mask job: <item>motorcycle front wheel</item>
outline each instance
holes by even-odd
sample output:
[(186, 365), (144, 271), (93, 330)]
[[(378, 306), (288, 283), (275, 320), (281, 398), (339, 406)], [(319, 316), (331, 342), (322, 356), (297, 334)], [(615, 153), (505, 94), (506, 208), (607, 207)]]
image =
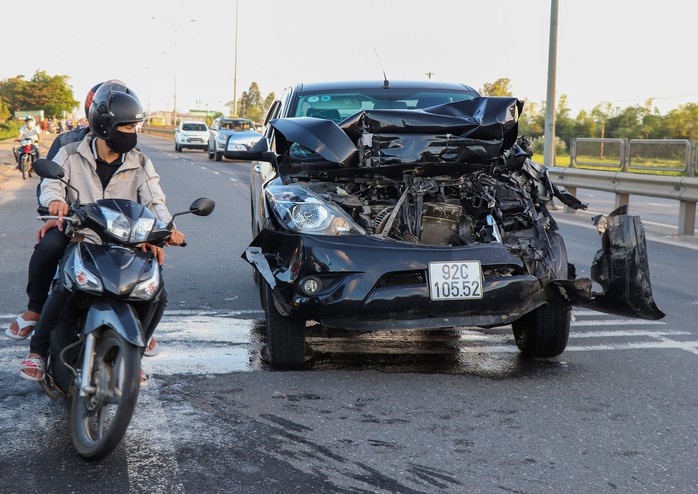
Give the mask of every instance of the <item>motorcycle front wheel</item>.
[(27, 176), (28, 162), (29, 160), (28, 155), (25, 154), (21, 156), (20, 161), (20, 172), (21, 170), (23, 180), (26, 180)]
[(104, 329), (96, 343), (90, 386), (85, 396), (81, 396), (78, 389), (74, 390), (72, 402), (71, 429), (74, 446), (80, 455), (88, 459), (101, 459), (109, 454), (117, 447), (125, 433), (128, 426), (137, 401), (140, 381), (140, 353), (137, 347), (127, 342), (121, 335), (110, 329)]

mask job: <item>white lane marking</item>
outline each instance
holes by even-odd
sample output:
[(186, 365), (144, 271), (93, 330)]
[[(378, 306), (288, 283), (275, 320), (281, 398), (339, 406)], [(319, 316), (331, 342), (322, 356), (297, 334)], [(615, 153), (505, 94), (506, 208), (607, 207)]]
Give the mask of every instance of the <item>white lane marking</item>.
[(212, 172), (217, 175), (220, 175), (220, 172), (216, 171)]
[[(182, 374), (211, 375), (254, 370), (262, 344), (252, 334), (254, 327), (259, 328), (263, 313), (260, 309), (244, 310), (172, 310), (166, 312), (157, 330), (157, 337), (162, 349), (159, 357), (143, 359), (143, 368), (149, 373), (165, 375)], [(678, 349), (698, 356), (698, 343), (689, 331), (667, 328), (664, 322), (623, 319), (592, 319), (591, 316), (606, 317), (602, 314), (581, 310), (574, 313), (586, 319), (574, 322), (566, 352)], [(491, 334), (486, 330), (464, 328), (449, 334), (436, 334), (429, 340), (454, 342), (462, 353), (518, 353), (511, 333)], [(362, 353), (382, 353), (392, 346), (423, 339), (422, 335), (407, 330), (398, 336), (399, 331), (353, 335), (340, 344), (349, 349), (359, 344)], [(8, 341), (0, 346), (0, 373), (17, 374), (20, 361), (26, 353), (26, 345)], [(311, 334), (310, 343), (320, 345), (343, 340), (342, 338), (317, 336)], [(16, 315), (0, 314), (0, 321), (11, 321)], [(408, 352), (416, 354), (433, 351), (411, 348)], [(614, 326), (616, 330), (592, 330), (604, 326)], [(632, 329), (653, 324), (664, 327)]]
[(167, 417), (162, 404), (157, 387), (152, 378), (147, 389), (140, 392), (137, 406), (122, 444), (127, 450), (127, 470), (130, 487), (129, 491), (135, 491), (140, 486), (148, 485), (157, 486), (156, 490), (149, 491), (156, 493), (171, 493), (176, 494), (185, 492), (180, 473), (179, 464), (172, 432), (172, 427), (180, 431), (182, 424), (176, 423), (180, 420), (176, 414), (171, 422)]
[(230, 180), (234, 182), (239, 181), (235, 178), (231, 177)]
[(628, 324), (637, 325), (665, 325), (666, 323), (661, 321), (639, 320), (613, 319), (596, 320), (588, 319), (590, 320), (578, 321), (574, 321), (570, 324), (573, 326), (578, 326), (582, 327), (587, 326), (607, 326), (630, 325)]

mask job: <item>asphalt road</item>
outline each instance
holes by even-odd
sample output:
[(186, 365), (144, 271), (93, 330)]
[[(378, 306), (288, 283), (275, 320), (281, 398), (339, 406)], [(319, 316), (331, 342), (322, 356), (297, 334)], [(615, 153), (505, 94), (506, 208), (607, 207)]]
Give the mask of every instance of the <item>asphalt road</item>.
[[(698, 481), (698, 442), (695, 431), (698, 420), (698, 333), (695, 322), (698, 306), (694, 273), (698, 267), (695, 240), (673, 237), (671, 219), (653, 218), (648, 228), (648, 245), (655, 298), (668, 317), (654, 322), (627, 319), (581, 310), (575, 311), (570, 343), (565, 353), (555, 359), (525, 360), (518, 356), (509, 327), (488, 331), (472, 328), (426, 332), (392, 332), (358, 336), (311, 328), (309, 339), (316, 357), (303, 371), (273, 371), (260, 362), (263, 319), (249, 267), (239, 256), (249, 241), (248, 164), (210, 161), (202, 151), (175, 152), (171, 141), (141, 135), (140, 147), (155, 160), (172, 211), (183, 210), (198, 196), (216, 199), (218, 209), (209, 217), (182, 216), (177, 225), (189, 236), (186, 249), (168, 248), (165, 273), (171, 302), (158, 332), (163, 354), (143, 362), (151, 377), (123, 443), (111, 456), (97, 464), (79, 459), (70, 445), (67, 401), (51, 401), (34, 384), (20, 379), (16, 371), (28, 345), (1, 338), (0, 356), (0, 492), (102, 493), (497, 493), (695, 492)], [(3, 281), (0, 312), (3, 329), (23, 307), (27, 263), (38, 227), (33, 207), (35, 183), (10, 174), (0, 185), (0, 277)], [(585, 213), (570, 217), (557, 212), (572, 261), (584, 277), (600, 242)]]

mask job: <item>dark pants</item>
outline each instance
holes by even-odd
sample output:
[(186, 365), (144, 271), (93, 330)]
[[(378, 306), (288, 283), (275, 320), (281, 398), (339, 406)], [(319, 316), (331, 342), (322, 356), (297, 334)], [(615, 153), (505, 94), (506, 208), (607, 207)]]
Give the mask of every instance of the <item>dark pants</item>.
[(28, 310), (41, 313), (48, 296), (49, 290), (52, 280), (55, 275), (58, 264), (69, 242), (69, 238), (61, 231), (56, 228), (51, 228), (45, 235), (35, 246), (29, 263), (28, 274), (27, 292), (29, 299), (28, 306)]

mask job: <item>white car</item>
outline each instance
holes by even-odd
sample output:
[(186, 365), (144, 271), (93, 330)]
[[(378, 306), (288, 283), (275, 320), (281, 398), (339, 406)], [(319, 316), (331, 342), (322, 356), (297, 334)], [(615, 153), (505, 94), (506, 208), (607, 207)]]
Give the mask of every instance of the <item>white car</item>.
[(175, 129), (174, 137), (175, 143), (175, 151), (180, 152), (186, 148), (198, 149), (206, 151), (208, 149), (209, 129), (205, 122), (198, 121), (182, 121)]

